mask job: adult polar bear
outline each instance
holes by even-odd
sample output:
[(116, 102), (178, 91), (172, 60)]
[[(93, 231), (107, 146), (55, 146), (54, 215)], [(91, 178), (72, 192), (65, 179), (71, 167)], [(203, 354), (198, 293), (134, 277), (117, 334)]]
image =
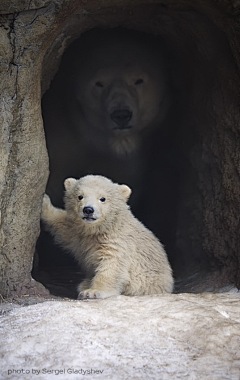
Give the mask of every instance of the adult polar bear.
[(115, 181), (129, 184), (134, 190), (135, 197), (139, 195), (148, 161), (151, 143), (148, 144), (148, 138), (153, 130), (161, 124), (165, 117), (169, 107), (169, 95), (163, 51), (151, 36), (119, 28), (109, 30), (93, 30), (84, 34), (81, 38), (72, 45), (66, 54), (59, 71), (43, 100), (43, 114), (48, 148), (50, 159), (50, 174), (47, 191), (57, 206), (62, 204), (63, 192), (62, 183), (68, 177), (81, 177), (87, 174), (101, 174), (111, 178)]

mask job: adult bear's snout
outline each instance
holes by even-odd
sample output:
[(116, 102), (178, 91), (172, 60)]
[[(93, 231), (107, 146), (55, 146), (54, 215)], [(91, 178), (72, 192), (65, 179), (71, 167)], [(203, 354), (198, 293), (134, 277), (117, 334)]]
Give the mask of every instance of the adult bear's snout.
[(111, 118), (118, 126), (117, 128), (119, 129), (123, 129), (130, 128), (130, 126), (128, 126), (128, 124), (132, 117), (132, 112), (128, 110), (116, 110), (112, 112), (110, 116)]

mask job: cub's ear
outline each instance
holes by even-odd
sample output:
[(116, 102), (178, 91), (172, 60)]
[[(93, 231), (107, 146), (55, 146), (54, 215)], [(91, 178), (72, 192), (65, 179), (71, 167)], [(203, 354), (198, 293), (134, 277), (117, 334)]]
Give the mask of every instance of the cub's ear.
[(69, 178), (65, 180), (64, 183), (65, 190), (69, 190), (77, 181), (77, 180), (73, 178)]
[(125, 200), (126, 202), (130, 196), (132, 192), (132, 190), (126, 185), (120, 185), (121, 191)]

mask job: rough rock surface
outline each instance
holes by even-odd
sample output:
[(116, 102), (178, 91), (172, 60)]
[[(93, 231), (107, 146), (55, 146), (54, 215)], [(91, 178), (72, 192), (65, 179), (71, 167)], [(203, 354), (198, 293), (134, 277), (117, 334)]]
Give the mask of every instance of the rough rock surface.
[[(240, 292), (232, 292), (217, 294), (205, 293), (201, 295), (184, 294), (159, 296), (131, 297), (120, 296), (100, 301), (49, 301), (28, 306), (15, 306), (4, 303), (1, 307), (3, 314), (0, 320), (1, 360), (0, 379), (41, 379), (75, 380), (83, 378), (110, 379), (167, 379), (240, 380)], [(91, 370), (100, 372), (86, 372)]]

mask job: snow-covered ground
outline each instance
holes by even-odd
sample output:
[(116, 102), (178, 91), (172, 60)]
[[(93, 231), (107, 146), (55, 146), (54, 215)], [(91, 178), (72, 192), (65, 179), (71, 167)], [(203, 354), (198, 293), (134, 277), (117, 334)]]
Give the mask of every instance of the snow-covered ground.
[(9, 304), (2, 304), (2, 315), (0, 321), (0, 379), (9, 380), (16, 379), (65, 380), (96, 379), (129, 380), (138, 379), (175, 380), (179, 379), (198, 380), (240, 380), (240, 292), (234, 292), (215, 294), (208, 293), (200, 294), (177, 294), (158, 296), (130, 297), (120, 296), (104, 300), (82, 301), (60, 300), (52, 300), (27, 306), (17, 306), (13, 307)]

